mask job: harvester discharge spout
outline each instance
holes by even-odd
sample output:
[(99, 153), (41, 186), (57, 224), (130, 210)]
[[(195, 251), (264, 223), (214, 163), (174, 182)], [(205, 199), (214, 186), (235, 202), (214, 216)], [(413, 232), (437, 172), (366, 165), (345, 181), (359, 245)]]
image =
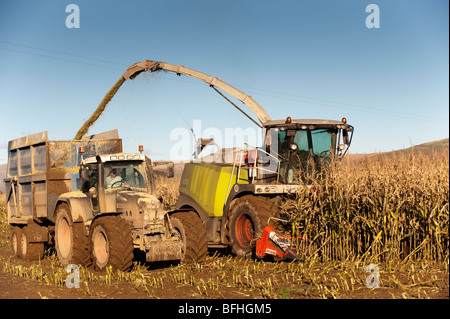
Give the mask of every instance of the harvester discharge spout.
[(271, 118), (264, 108), (250, 96), (218, 78), (206, 74), (180, 65), (175, 65), (163, 62), (148, 60), (135, 63), (129, 67), (105, 96), (97, 108), (88, 120), (84, 124), (77, 133), (74, 139), (77, 140), (81, 139), (88, 131), (105, 109), (106, 105), (108, 104), (125, 81), (129, 79), (134, 80), (140, 73), (149, 71), (153, 72), (161, 70), (174, 72), (178, 75), (182, 74), (202, 81), (206, 83), (229, 101), (235, 107), (259, 126), (262, 127), (257, 123), (242, 110), (220, 93), (216, 88), (217, 88), (227, 93), (236, 98), (246, 105), (254, 114), (262, 124), (271, 120)]

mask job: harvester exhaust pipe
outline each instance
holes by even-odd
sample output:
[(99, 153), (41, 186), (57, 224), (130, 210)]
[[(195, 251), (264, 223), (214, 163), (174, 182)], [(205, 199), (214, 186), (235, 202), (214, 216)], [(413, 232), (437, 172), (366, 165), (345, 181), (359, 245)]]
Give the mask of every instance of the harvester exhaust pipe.
[(105, 178), (104, 167), (100, 156), (96, 155), (97, 165), (97, 197), (100, 215), (101, 214), (106, 212), (105, 185)]

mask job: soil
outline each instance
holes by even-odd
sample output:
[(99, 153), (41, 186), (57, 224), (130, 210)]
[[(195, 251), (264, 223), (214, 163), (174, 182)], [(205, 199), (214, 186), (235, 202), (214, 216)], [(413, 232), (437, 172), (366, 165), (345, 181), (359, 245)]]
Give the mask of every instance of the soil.
[[(64, 282), (68, 274), (57, 259), (55, 251), (51, 248), (47, 248), (44, 258), (39, 261), (30, 261), (13, 256), (10, 244), (8, 225), (0, 219), (0, 299), (165, 299), (165, 306), (172, 298), (177, 306), (181, 303), (210, 302), (221, 300), (239, 299), (243, 302), (276, 303), (275, 299), (289, 300), (334, 298), (345, 299), (449, 299), (449, 272), (448, 261), (444, 263), (420, 261), (399, 262), (379, 265), (380, 281), (380, 288), (367, 288), (366, 281), (369, 274), (365, 272), (366, 265), (350, 262), (333, 262), (322, 264), (313, 259), (296, 262), (279, 262), (239, 259), (223, 251), (210, 251), (208, 256), (200, 263), (175, 264), (163, 263), (145, 263), (145, 257), (135, 251), (133, 267), (130, 272), (111, 272), (108, 281), (108, 272), (100, 272), (93, 269), (80, 269), (80, 288), (68, 288)], [(36, 276), (33, 272), (38, 271), (46, 276)], [(57, 284), (57, 275), (61, 276)]]
[[(87, 285), (81, 279), (80, 288), (69, 288), (62, 284), (49, 283), (5, 271), (5, 264), (23, 267), (29, 269), (38, 263), (45, 273), (51, 274), (54, 268), (55, 260), (54, 256), (46, 257), (40, 261), (29, 261), (12, 256), (10, 248), (3, 245), (0, 249), (0, 299), (211, 299), (315, 299), (326, 298), (353, 299), (391, 299), (416, 298), (449, 299), (449, 280), (445, 265), (436, 264), (421, 275), (411, 276), (411, 271), (384, 270), (380, 264), (380, 288), (368, 288), (362, 283), (367, 275), (362, 266), (359, 272), (353, 270), (355, 283), (354, 289), (333, 289), (333, 282), (341, 282), (342, 274), (350, 271), (327, 265), (309, 265), (301, 280), (294, 283), (287, 280), (292, 264), (286, 263), (263, 262), (243, 260), (228, 255), (209, 257), (199, 264), (185, 265), (153, 264), (142, 264), (131, 272), (139, 273), (131, 280), (112, 279), (109, 283), (102, 282), (105, 277), (105, 272), (88, 271), (99, 280), (89, 281)], [(250, 285), (243, 277), (238, 280), (237, 269), (256, 270), (250, 273), (254, 285)], [(257, 285), (269, 279), (267, 287)], [(163, 286), (151, 283), (163, 282)], [(350, 276), (346, 279), (350, 283)]]

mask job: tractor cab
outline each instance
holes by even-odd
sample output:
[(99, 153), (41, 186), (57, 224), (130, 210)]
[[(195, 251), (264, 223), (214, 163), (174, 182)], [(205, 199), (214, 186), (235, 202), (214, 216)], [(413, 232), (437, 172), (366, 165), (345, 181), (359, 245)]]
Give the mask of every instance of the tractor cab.
[[(137, 154), (129, 154), (121, 153), (111, 155), (101, 156), (102, 167), (104, 175), (103, 187), (107, 190), (117, 188), (129, 188), (138, 190), (147, 189), (147, 182), (145, 166), (145, 159), (143, 155)], [(83, 161), (80, 168), (80, 174), (82, 182), (81, 187), (84, 193), (92, 187), (97, 187), (98, 175), (97, 177), (98, 163), (97, 158), (93, 157)]]
[(101, 212), (105, 210), (110, 210), (116, 207), (116, 198), (119, 193), (122, 197), (132, 192), (147, 193), (151, 192), (145, 156), (140, 154), (116, 153), (118, 154), (105, 155), (88, 158), (82, 161), (80, 167), (80, 190), (90, 198), (91, 198), (93, 210), (97, 212)]

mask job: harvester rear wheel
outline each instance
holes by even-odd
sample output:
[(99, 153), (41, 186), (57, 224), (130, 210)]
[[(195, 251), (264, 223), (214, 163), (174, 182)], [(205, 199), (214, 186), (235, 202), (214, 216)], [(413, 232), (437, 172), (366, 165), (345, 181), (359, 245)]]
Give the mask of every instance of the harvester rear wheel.
[(119, 216), (113, 215), (109, 215), (107, 216), (102, 216), (92, 222), (89, 238), (91, 254), (94, 266), (97, 270), (103, 270), (110, 265), (114, 269), (118, 269), (125, 272), (131, 268), (133, 259), (133, 241), (131, 231), (126, 221)]
[(173, 227), (183, 241), (183, 256), (180, 263), (198, 262), (204, 259), (208, 255), (207, 244), (207, 235), (205, 226), (199, 216), (193, 211), (189, 211), (187, 212), (178, 212), (171, 215), (170, 218)]

